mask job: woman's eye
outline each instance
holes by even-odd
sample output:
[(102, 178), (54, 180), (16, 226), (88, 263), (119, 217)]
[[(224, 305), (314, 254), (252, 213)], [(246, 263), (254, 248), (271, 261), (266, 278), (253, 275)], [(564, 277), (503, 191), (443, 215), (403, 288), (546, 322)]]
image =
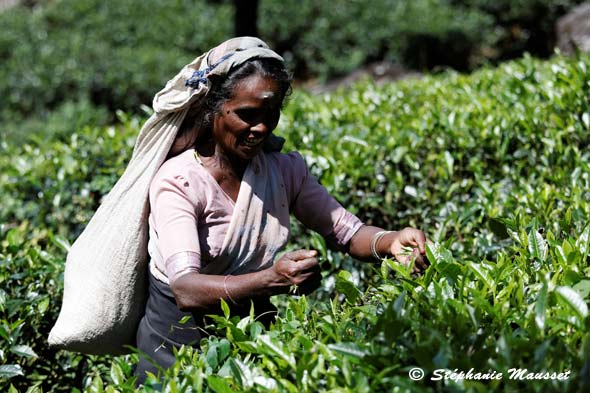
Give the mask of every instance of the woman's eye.
[(259, 110), (253, 109), (240, 109), (236, 111), (236, 113), (240, 118), (242, 120), (246, 122), (250, 123), (256, 120), (260, 117), (260, 113)]
[(245, 108), (236, 110), (235, 112), (242, 121), (252, 124), (256, 124), (262, 122), (267, 122), (272, 123), (277, 121), (280, 114), (280, 108), (259, 109), (249, 108)]

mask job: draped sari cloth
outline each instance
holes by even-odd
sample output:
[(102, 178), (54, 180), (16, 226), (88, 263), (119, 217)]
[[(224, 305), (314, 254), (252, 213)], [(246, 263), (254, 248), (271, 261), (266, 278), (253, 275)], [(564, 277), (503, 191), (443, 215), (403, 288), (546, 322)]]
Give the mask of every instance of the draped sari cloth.
[[(260, 152), (251, 160), (244, 173), (228, 229), (218, 256), (200, 269), (200, 274), (237, 275), (257, 271), (269, 267), (277, 252), (281, 250), (288, 241), (289, 233), (289, 204), (284, 182), (280, 170), (275, 164), (264, 152)], [(160, 281), (169, 284), (169, 278), (156, 266), (164, 266), (163, 258), (157, 247), (157, 236), (151, 227), (148, 247), (151, 258), (151, 272)], [(265, 265), (261, 263), (267, 261)]]
[[(76, 239), (67, 255), (64, 277), (64, 293), (60, 314), (47, 340), (51, 346), (92, 354), (117, 354), (129, 352), (127, 345), (135, 345), (135, 335), (139, 321), (144, 313), (147, 293), (146, 286), (149, 201), (148, 200), (149, 186), (154, 175), (166, 158), (188, 111), (201, 106), (210, 87), (207, 79), (213, 75), (224, 76), (236, 66), (254, 58), (272, 58), (282, 61), (281, 57), (273, 51), (261, 40), (251, 37), (240, 37), (229, 40), (200, 56), (187, 65), (154, 97), (153, 106), (155, 112), (142, 127), (136, 142), (131, 159), (124, 173), (107, 195), (81, 235)], [(228, 258), (238, 254), (245, 261), (253, 260), (255, 252), (248, 246), (239, 246), (240, 242), (230, 242)], [(248, 239), (265, 234), (252, 225), (252, 231), (243, 233)], [(235, 272), (248, 268), (245, 262)], [(274, 221), (266, 216), (267, 224)], [(274, 246), (264, 249), (270, 251)], [(253, 206), (261, 203), (254, 201)]]
[(287, 196), (283, 180), (278, 168), (270, 163), (265, 154), (261, 152), (252, 161), (246, 170), (243, 178), (228, 232), (224, 240), (221, 252), (216, 261), (206, 266), (201, 273), (214, 274), (241, 274), (262, 269), (269, 266), (260, 266), (259, 261), (272, 261), (276, 253), (286, 244), (289, 234), (289, 212)]

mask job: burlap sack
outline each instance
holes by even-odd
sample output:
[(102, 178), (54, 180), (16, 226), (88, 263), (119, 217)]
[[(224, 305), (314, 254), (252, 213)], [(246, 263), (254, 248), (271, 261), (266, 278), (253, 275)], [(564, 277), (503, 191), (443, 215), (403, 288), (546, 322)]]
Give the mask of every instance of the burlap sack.
[(119, 354), (129, 352), (129, 345), (134, 346), (137, 326), (145, 310), (146, 291), (148, 224), (149, 207), (148, 200), (149, 185), (154, 175), (165, 159), (189, 107), (200, 105), (208, 90), (207, 75), (225, 75), (235, 66), (251, 58), (281, 58), (260, 40), (252, 37), (241, 37), (229, 40), (197, 58), (185, 67), (155, 96), (153, 105), (155, 112), (141, 129), (129, 164), (124, 173), (103, 201), (83, 232), (73, 244), (66, 261), (64, 281), (64, 293), (61, 311), (48, 339), (49, 345), (75, 351), (93, 354)]

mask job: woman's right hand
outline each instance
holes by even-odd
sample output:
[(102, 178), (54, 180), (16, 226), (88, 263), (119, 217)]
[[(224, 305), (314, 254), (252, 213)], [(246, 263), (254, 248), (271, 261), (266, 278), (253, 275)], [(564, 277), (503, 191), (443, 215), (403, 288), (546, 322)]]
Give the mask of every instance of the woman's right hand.
[(275, 283), (282, 287), (282, 292), (287, 292), (292, 285), (299, 286), (303, 293), (309, 293), (318, 287), (321, 280), (321, 275), (318, 262), (316, 250), (309, 250), (302, 249), (286, 253), (270, 268), (275, 276)]

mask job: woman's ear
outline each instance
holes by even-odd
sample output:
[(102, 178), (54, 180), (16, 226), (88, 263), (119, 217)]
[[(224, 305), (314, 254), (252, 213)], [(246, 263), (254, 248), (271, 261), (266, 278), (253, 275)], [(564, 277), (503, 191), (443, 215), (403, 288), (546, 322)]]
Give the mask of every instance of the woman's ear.
[(204, 115), (202, 124), (204, 129), (205, 128), (208, 129), (212, 128), (214, 120), (214, 114), (210, 112), (209, 112)]

